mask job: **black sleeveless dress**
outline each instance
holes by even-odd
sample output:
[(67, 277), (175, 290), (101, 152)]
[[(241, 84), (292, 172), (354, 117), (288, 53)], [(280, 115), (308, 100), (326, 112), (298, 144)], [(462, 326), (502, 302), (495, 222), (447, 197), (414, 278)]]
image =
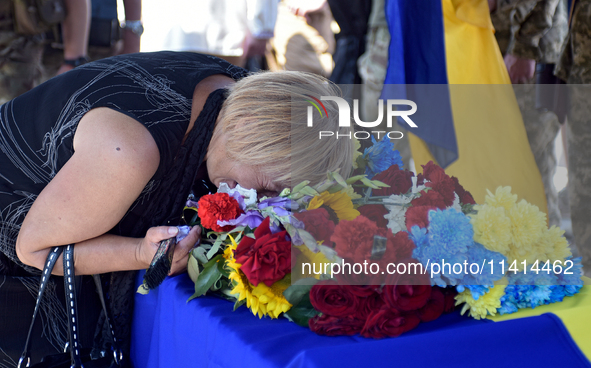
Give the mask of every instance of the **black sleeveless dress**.
[[(160, 152), (160, 164), (156, 173), (121, 221), (111, 232), (118, 235), (138, 237), (144, 236), (148, 227), (167, 224), (176, 224), (206, 151), (219, 110), (225, 98), (223, 89), (211, 94), (185, 143), (181, 143), (189, 123), (194, 89), (201, 80), (215, 74), (224, 74), (236, 80), (246, 76), (246, 71), (215, 57), (193, 53), (157, 52), (117, 56), (87, 64), (50, 80), (0, 107), (0, 306), (16, 305), (12, 297), (2, 292), (4, 281), (18, 279), (33, 296), (40, 272), (21, 263), (15, 255), (15, 242), (21, 225), (34, 200), (73, 154), (73, 138), (79, 121), (89, 110), (99, 107), (106, 107), (128, 115), (144, 125), (152, 135)], [(104, 279), (110, 288), (107, 294), (120, 339), (128, 342), (133, 292), (133, 272), (118, 272)], [(59, 347), (64, 337), (63, 326), (51, 321), (61, 314), (48, 304), (44, 329), (52, 346)], [(10, 364), (10, 360), (0, 336), (0, 366)], [(0, 309), (0, 335), (4, 334), (3, 326), (12, 322), (4, 320)], [(29, 319), (31, 314), (24, 313), (24, 319)]]

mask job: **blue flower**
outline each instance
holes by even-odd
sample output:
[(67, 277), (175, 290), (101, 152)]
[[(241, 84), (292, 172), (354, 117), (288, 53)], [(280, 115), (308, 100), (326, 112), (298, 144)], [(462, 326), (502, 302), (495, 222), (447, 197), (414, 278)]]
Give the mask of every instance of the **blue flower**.
[(382, 140), (378, 142), (372, 136), (372, 146), (365, 149), (361, 159), (366, 162), (365, 173), (369, 178), (373, 178), (377, 174), (387, 169), (393, 165), (397, 165), (401, 170), (403, 166), (402, 159), (398, 151), (394, 149), (394, 144), (385, 135)]
[(469, 218), (461, 212), (457, 212), (454, 208), (450, 208), (443, 210), (429, 211), (429, 219), (428, 234), (430, 246), (440, 248), (441, 254), (465, 253), (473, 243), (473, 229)]
[[(565, 286), (569, 291), (574, 291), (573, 293), (568, 295), (574, 295), (582, 287), (583, 283), (582, 277), (583, 273), (581, 261), (581, 257), (579, 257), (572, 259), (572, 257), (567, 257), (563, 263), (563, 272), (559, 276), (559, 284)], [(571, 264), (572, 261), (572, 267), (569, 267)]]

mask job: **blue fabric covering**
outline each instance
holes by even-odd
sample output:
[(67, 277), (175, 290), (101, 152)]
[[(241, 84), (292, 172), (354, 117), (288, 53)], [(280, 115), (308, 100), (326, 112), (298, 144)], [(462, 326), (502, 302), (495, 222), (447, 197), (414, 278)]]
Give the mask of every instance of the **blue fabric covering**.
[[(187, 274), (168, 279), (157, 289), (146, 296), (136, 294), (132, 346), (132, 358), (136, 368), (199, 367), (275, 367), (279, 368), (292, 367), (427, 367), (566, 367), (591, 367), (589, 362), (574, 343), (559, 318), (551, 314), (501, 322), (479, 321), (454, 313), (446, 315), (435, 321), (421, 324), (418, 328), (398, 338), (376, 340), (357, 337), (326, 337), (317, 335), (284, 319), (274, 320), (265, 318), (260, 320), (244, 307), (232, 313), (232, 303), (215, 297), (203, 297), (186, 302), (195, 289)], [(143, 273), (136, 280), (141, 283)]]
[[(400, 119), (400, 124), (425, 141), (438, 164), (445, 168), (459, 157), (450, 103), (446, 62), (443, 15), (441, 1), (423, 0), (386, 0), (385, 10), (391, 36), (388, 65), (382, 97), (384, 99), (407, 98), (417, 103), (417, 113), (411, 116), (419, 128), (410, 128)], [(412, 85), (404, 90), (389, 85)], [(406, 98), (401, 96), (401, 92), (406, 94)], [(428, 85), (442, 85), (436, 87)]]

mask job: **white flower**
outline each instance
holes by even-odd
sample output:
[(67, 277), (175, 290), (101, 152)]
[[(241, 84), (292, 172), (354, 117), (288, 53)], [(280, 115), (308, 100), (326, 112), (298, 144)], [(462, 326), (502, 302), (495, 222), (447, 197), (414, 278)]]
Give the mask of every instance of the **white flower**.
[(247, 189), (243, 188), (239, 185), (232, 189), (225, 182), (221, 182), (217, 192), (226, 193), (230, 195), (237, 192), (244, 198), (245, 206), (255, 205), (257, 201), (257, 193), (255, 189)]
[(455, 196), (454, 201), (451, 207), (451, 208), (455, 209), (458, 213), (462, 213), (462, 210), (459, 197), (457, 193), (454, 193)]
[(390, 212), (383, 217), (389, 220), (387, 227), (391, 230), (393, 234), (406, 229), (405, 220), (405, 215), (408, 208), (404, 206), (398, 205), (387, 205), (385, 206)]

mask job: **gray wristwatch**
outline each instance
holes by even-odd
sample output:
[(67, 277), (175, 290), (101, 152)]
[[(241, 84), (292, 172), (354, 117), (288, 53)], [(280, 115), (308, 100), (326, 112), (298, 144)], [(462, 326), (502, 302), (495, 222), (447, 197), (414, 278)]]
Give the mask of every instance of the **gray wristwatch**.
[(130, 30), (130, 31), (139, 36), (143, 35), (144, 29), (144, 28), (141, 20), (125, 20), (122, 24), (122, 28)]

